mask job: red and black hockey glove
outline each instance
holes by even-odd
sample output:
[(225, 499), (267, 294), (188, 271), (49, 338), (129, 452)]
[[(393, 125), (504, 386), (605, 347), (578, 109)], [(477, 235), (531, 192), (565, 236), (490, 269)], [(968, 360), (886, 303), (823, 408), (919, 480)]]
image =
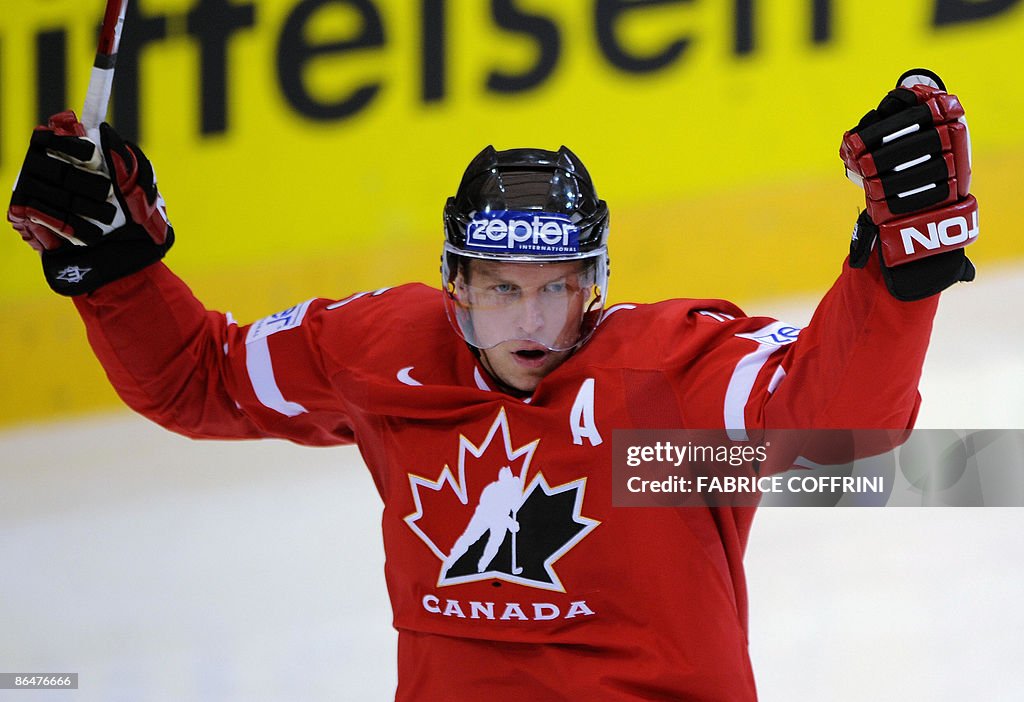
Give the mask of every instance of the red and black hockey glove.
[(10, 202), (7, 218), (28, 244), (41, 253), (44, 273), (51, 288), (63, 295), (80, 295), (134, 272), (162, 258), (175, 240), (150, 162), (138, 147), (125, 141), (107, 124), (100, 125), (101, 149), (85, 136), (85, 129), (70, 110), (51, 117), (46, 127), (36, 127)]
[(963, 109), (957, 97), (948, 93), (938, 76), (921, 68), (904, 73), (896, 87), (844, 137), (840, 151), (849, 178), (865, 189), (867, 209), (861, 213), (851, 241), (850, 266), (857, 268), (865, 266), (873, 249), (877, 249), (887, 287), (900, 300), (918, 300), (935, 294), (960, 281), (974, 280), (975, 268), (962, 249), (976, 240), (978, 232), (978, 204), (970, 192), (971, 167), (970, 140)]

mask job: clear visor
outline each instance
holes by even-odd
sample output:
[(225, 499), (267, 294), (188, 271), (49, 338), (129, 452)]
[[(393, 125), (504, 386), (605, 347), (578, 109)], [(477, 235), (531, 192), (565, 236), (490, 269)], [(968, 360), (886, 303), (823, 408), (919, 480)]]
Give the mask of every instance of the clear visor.
[(546, 261), (497, 259), (467, 255), (446, 245), (442, 268), (446, 307), (450, 321), (466, 342), (479, 349), (488, 349), (508, 341), (529, 342), (553, 351), (569, 350), (587, 340), (598, 324), (607, 295), (607, 255), (604, 249), (574, 259)]

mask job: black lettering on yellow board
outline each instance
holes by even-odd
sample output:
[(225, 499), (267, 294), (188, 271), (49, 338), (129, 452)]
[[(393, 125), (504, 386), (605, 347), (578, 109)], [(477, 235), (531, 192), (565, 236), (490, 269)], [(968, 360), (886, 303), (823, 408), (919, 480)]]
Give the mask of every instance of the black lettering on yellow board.
[(638, 1), (620, 0), (597, 0), (595, 4), (595, 23), (598, 42), (603, 55), (615, 68), (630, 73), (649, 73), (663, 69), (677, 61), (690, 43), (690, 38), (686, 37), (677, 38), (661, 50), (653, 55), (641, 56), (631, 52), (618, 38), (616, 27), (620, 19), (626, 14), (650, 7), (671, 4), (689, 4), (693, 0), (642, 0)]
[(813, 0), (812, 3), (811, 39), (814, 44), (822, 44), (826, 43), (832, 39), (832, 21), (833, 17), (832, 8), (832, 0)]
[(68, 79), (67, 74), (67, 31), (63, 28), (41, 30), (36, 36), (36, 60), (38, 68), (36, 79), (36, 123), (46, 125), (49, 116), (66, 109), (68, 103), (67, 96)]
[(140, 72), (140, 59), (144, 48), (149, 44), (165, 39), (167, 35), (168, 19), (166, 15), (143, 15), (138, 2), (128, 2), (124, 25), (130, 29), (122, 33), (118, 54), (115, 79), (112, 94), (112, 122), (122, 136), (133, 141), (140, 141), (140, 83), (142, 79)]
[(230, 74), (227, 63), (227, 45), (232, 33), (255, 25), (255, 10), (253, 4), (240, 4), (226, 0), (200, 0), (187, 15), (187, 29), (189, 34), (197, 39), (200, 47), (200, 132), (205, 135), (224, 132), (228, 129), (227, 96), (230, 88), (228, 78)]
[(421, 96), (424, 103), (436, 102), (442, 100), (446, 93), (447, 57), (447, 23), (446, 0), (422, 0), (421, 51), (422, 51), (421, 72), (422, 83)]
[[(177, 15), (145, 10), (145, 3), (129, 2), (119, 55), (110, 119), (127, 139), (140, 140), (140, 60), (147, 46), (167, 39), (171, 26), (183, 27), (199, 47), (198, 134), (206, 137), (230, 130), (232, 68), (228, 48), (233, 37), (260, 24), (255, 0), (194, 0)], [(267, 57), (266, 70), (276, 70), (276, 84), (288, 107), (307, 119), (323, 122), (349, 119), (368, 108), (387, 81), (387, 75), (358, 84), (340, 86), (341, 97), (324, 98), (311, 92), (304, 77), (308, 65), (325, 56), (365, 55), (367, 50), (385, 51), (389, 35), (381, 14), (381, 0), (292, 0), (280, 27), (263, 28), (273, 38), (273, 55)], [(491, 30), (497, 41), (530, 41), (536, 48), (535, 59), (524, 69), (511, 70), (499, 64), (490, 68), (479, 91), (500, 94), (519, 94), (538, 89), (551, 79), (569, 48), (564, 45), (565, 32), (553, 16), (536, 9), (524, 9), (520, 0), (489, 0)], [(580, 20), (587, 20), (601, 58), (610, 69), (629, 74), (647, 74), (668, 70), (684, 61), (688, 50), (701, 36), (681, 34), (667, 38), (661, 46), (641, 52), (620, 35), (619, 26), (627, 19), (641, 18), (648, 9), (668, 6), (693, 7), (712, 0), (590, 0)], [(420, 105), (449, 100), (447, 80), (453, 39), (449, 32), (450, 0), (419, 0), (418, 88)], [(69, 39), (67, 27), (48, 25), (34, 30), (35, 114), (39, 123), (68, 106)], [(930, 0), (926, 19), (934, 29), (947, 28), (997, 18), (1021, 6), (1023, 0)], [(757, 53), (761, 39), (758, 19), (768, 0), (731, 0), (726, 51), (739, 58)], [(306, 31), (320, 11), (333, 7), (356, 13), (361, 23), (353, 35), (314, 43)], [(806, 39), (813, 46), (824, 46), (835, 40), (835, 0), (806, 0), (809, 16)]]
[(1001, 14), (1019, 4), (1021, 0), (935, 0), (932, 22), (935, 27), (940, 27), (991, 18)]
[[(343, 97), (329, 101), (318, 98), (310, 93), (305, 84), (303, 70), (308, 62), (325, 55), (340, 55), (351, 51), (385, 47), (385, 33), (379, 12), (371, 0), (301, 0), (287, 16), (277, 46), (277, 71), (279, 86), (288, 103), (298, 112), (307, 118), (319, 121), (341, 120), (360, 112), (374, 99), (382, 84), (373, 81), (357, 87)], [(318, 43), (310, 43), (306, 38), (305, 28), (319, 10), (331, 5), (347, 6), (359, 13), (362, 23), (359, 33), (353, 37)]]
[(518, 8), (513, 0), (491, 0), (491, 10), (495, 24), (507, 32), (527, 35), (536, 43), (538, 50), (537, 60), (529, 70), (520, 74), (507, 73), (499, 69), (492, 70), (487, 79), (487, 90), (498, 93), (513, 93), (524, 92), (539, 86), (550, 76), (557, 66), (561, 52), (561, 36), (558, 26), (551, 18), (536, 14), (530, 14)]
[(754, 0), (734, 0), (733, 45), (733, 50), (736, 55), (741, 56), (752, 53), (755, 49), (755, 33)]

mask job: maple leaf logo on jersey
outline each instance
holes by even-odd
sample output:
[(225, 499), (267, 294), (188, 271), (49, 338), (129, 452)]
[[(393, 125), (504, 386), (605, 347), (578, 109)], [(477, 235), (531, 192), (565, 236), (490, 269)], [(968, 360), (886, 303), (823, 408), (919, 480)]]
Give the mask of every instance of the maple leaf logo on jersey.
[(506, 413), (502, 408), (479, 446), (460, 434), (457, 471), (446, 464), (436, 480), (410, 474), (410, 486), (416, 510), (404, 519), (412, 530), (440, 560), (438, 586), (497, 579), (546, 590), (565, 591), (555, 569), (555, 563), (600, 523), (581, 514), (586, 485), (586, 477), (552, 487), (539, 469), (531, 474), (531, 463), (540, 439), (513, 449)]

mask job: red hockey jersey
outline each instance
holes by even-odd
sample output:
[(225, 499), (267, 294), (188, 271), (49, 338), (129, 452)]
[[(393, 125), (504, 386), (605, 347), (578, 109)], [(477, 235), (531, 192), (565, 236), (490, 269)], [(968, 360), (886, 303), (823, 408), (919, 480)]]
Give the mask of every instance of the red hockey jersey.
[(398, 631), (399, 700), (729, 700), (755, 700), (755, 686), (747, 651), (747, 601), (742, 560), (753, 508), (625, 508), (612, 506), (612, 431), (633, 428), (906, 428), (912, 426), (920, 399), (916, 390), (937, 301), (898, 302), (887, 293), (874, 262), (865, 271), (845, 268), (804, 330), (765, 318), (749, 318), (731, 304), (715, 300), (671, 300), (655, 304), (613, 306), (591, 340), (540, 383), (525, 401), (499, 392), (472, 352), (448, 326), (440, 291), (416, 284), (333, 300), (313, 299), (244, 327), (203, 307), (162, 263), (75, 299), (92, 346), (122, 398), (133, 408), (167, 428), (197, 438), (281, 437), (312, 446), (357, 442), (385, 505), (383, 519), (386, 577)]

